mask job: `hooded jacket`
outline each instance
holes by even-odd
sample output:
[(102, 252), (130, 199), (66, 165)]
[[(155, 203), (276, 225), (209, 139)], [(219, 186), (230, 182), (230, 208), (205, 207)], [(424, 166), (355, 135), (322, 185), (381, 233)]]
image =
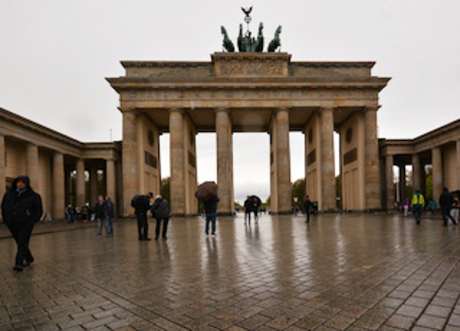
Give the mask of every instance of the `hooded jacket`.
[[(36, 223), (40, 220), (43, 213), (42, 201), (40, 195), (35, 192), (31, 187), (29, 177), (25, 176), (19, 176), (14, 181), (12, 186), (5, 194), (2, 201), (2, 215), (4, 223)], [(22, 192), (17, 192), (16, 185), (19, 180), (21, 180), (26, 184), (26, 188)]]
[(452, 194), (450, 193), (449, 192), (447, 188), (443, 188), (443, 191), (440, 196), (439, 200), (439, 204), (441, 208), (449, 208), (449, 210), (452, 206)]
[(165, 219), (170, 217), (170, 212), (168, 204), (168, 201), (160, 196), (158, 196), (155, 200), (153, 205), (151, 209), (152, 215), (154, 218), (159, 219)]

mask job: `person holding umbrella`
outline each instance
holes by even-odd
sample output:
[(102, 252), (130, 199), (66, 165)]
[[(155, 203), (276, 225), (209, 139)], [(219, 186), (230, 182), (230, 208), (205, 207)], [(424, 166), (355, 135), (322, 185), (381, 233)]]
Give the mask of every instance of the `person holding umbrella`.
[(204, 202), (205, 210), (205, 215), (206, 223), (205, 232), (208, 237), (209, 235), (209, 223), (211, 223), (211, 235), (216, 238), (216, 227), (217, 205), (219, 199), (217, 195), (217, 191), (218, 187), (216, 183), (212, 182), (204, 182), (203, 184), (199, 185), (195, 194), (198, 200)]
[(247, 222), (248, 221), (250, 225), (251, 217), (251, 200), (249, 196), (247, 196), (247, 198), (244, 203), (244, 222), (245, 226)]
[(254, 195), (253, 195), (249, 197), (250, 199), (249, 208), (250, 206), (250, 211), (254, 212), (254, 217), (256, 226), (258, 223), (258, 211), (261, 204), (261, 201), (259, 197)]

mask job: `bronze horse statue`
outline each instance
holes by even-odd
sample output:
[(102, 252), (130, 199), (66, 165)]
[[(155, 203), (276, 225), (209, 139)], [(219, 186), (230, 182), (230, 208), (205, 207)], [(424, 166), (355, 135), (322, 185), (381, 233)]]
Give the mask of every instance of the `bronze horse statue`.
[(223, 46), (226, 51), (230, 52), (234, 52), (235, 48), (232, 42), (229, 38), (226, 30), (222, 25), (221, 28), (221, 32), (224, 37), (223, 42)]
[(269, 52), (273, 52), (280, 46), (281, 46), (280, 38), (279, 36), (281, 32), (281, 26), (279, 26), (276, 30), (275, 32), (274, 39), (270, 41), (267, 51)]

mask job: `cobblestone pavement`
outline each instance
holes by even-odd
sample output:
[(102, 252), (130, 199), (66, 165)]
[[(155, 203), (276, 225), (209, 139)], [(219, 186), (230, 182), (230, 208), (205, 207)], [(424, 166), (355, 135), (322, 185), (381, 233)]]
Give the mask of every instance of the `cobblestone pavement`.
[(31, 248), (36, 260), (34, 264), (19, 274), (11, 269), (16, 248), (12, 239), (0, 239), (0, 330), (314, 330), (460, 330), (460, 229), (456, 227), (443, 227), (440, 219), (424, 219), (419, 227), (412, 219), (397, 216), (351, 214), (343, 216), (329, 215), (314, 217), (309, 225), (305, 224), (303, 217), (282, 216), (278, 217), (262, 216), (259, 225), (244, 226), (242, 217), (218, 219), (218, 238), (205, 237), (203, 218), (171, 219), (167, 241), (138, 242), (135, 220), (116, 221), (114, 238), (96, 237), (96, 228), (82, 226), (77, 230), (41, 234), (31, 237)]

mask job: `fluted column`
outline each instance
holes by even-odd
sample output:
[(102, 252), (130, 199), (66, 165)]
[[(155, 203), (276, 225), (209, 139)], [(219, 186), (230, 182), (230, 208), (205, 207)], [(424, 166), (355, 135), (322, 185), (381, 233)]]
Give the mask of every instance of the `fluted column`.
[(394, 209), (395, 197), (394, 178), (393, 167), (394, 163), (394, 159), (393, 155), (387, 155), (385, 158), (385, 165), (386, 188), (386, 206), (387, 210), (392, 210)]
[(170, 183), (171, 205), (171, 213), (174, 215), (185, 215), (185, 197), (186, 193), (185, 188), (185, 156), (184, 149), (185, 151), (184, 140), (184, 115), (181, 109), (170, 109), (169, 114), (170, 142), (170, 167), (171, 179)]
[(106, 195), (110, 197), (111, 197), (112, 201), (116, 201), (116, 183), (115, 166), (115, 162), (113, 159), (110, 159), (106, 160), (106, 170), (105, 174), (106, 178)]
[(381, 209), (381, 195), (380, 172), (379, 150), (377, 132), (377, 109), (367, 108), (364, 113), (364, 124), (365, 140), (364, 139), (365, 148), (365, 208), (369, 210), (372, 209)]
[(414, 192), (415, 190), (416, 189), (420, 189), (421, 187), (420, 159), (419, 155), (417, 154), (413, 154), (412, 157), (412, 168), (413, 166), (412, 175), (412, 185)]
[(460, 140), (457, 140), (456, 143), (456, 160), (457, 168), (456, 166), (457, 172), (456, 170), (457, 176), (457, 186), (456, 188), (457, 190), (460, 189)]
[(122, 156), (122, 171), (123, 193), (123, 215), (126, 216), (133, 214), (133, 210), (131, 206), (131, 199), (137, 194), (139, 194), (138, 167), (137, 131), (136, 118), (136, 112), (127, 110), (123, 112), (123, 133)]
[(216, 126), (217, 158), (217, 169), (218, 195), (220, 200), (219, 205), (219, 214), (225, 214), (229, 215), (233, 214), (234, 209), (233, 193), (232, 166), (232, 125), (229, 109), (219, 108), (215, 110), (216, 122)]
[(76, 202), (77, 206), (82, 206), (86, 203), (85, 188), (85, 164), (83, 159), (78, 159), (76, 165), (76, 169), (77, 173), (76, 178)]
[(277, 177), (278, 213), (292, 213), (292, 200), (290, 172), (290, 153), (289, 130), (289, 109), (281, 108), (275, 112), (276, 138), (276, 145)]
[(94, 165), (92, 166), (91, 166), (89, 170), (90, 180), (90, 202), (93, 207), (96, 203), (98, 199), (98, 178), (97, 174), (98, 170), (96, 166)]
[(64, 155), (56, 151), (53, 156), (53, 213), (53, 217), (59, 219), (65, 219), (65, 182), (64, 159)]
[(324, 108), (320, 110), (321, 132), (321, 174), (322, 196), (322, 202), (320, 209), (324, 211), (332, 210), (336, 210), (336, 197), (334, 156), (333, 135), (334, 130), (333, 113), (333, 108)]
[(0, 135), (0, 199), (2, 199), (6, 191), (6, 183), (5, 164), (5, 139), (4, 135)]
[(442, 192), (443, 186), (443, 173), (442, 154), (440, 146), (432, 149), (432, 171), (433, 199), (437, 200)]
[(26, 153), (26, 171), (31, 183), (31, 186), (35, 188), (35, 189), (39, 191), (39, 169), (38, 150), (38, 146), (30, 143), (27, 144)]

